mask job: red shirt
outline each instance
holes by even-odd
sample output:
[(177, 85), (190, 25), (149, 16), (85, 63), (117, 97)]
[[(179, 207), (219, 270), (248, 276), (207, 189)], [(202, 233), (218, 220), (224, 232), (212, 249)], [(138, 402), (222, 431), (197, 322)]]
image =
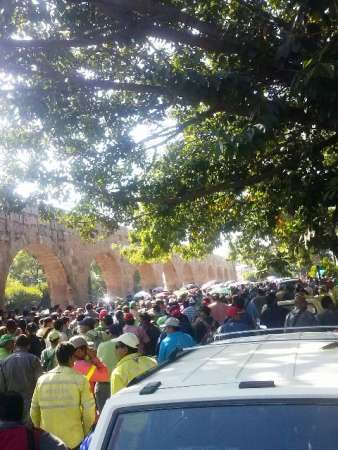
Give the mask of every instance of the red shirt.
[(86, 376), (90, 384), (91, 390), (94, 393), (95, 382), (109, 382), (109, 371), (106, 365), (101, 362), (98, 358), (94, 358), (90, 361), (84, 360), (77, 360), (74, 364), (74, 368), (77, 372)]

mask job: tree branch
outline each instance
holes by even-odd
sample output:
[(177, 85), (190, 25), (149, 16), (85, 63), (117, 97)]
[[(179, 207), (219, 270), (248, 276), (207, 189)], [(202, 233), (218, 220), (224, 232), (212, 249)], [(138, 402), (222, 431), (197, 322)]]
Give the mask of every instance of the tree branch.
[(7, 50), (24, 48), (22, 49), (53, 49), (53, 50), (94, 46), (99, 45), (108, 44), (115, 40), (119, 41), (123, 40), (127, 40), (130, 36), (124, 33), (116, 33), (108, 38), (106, 37), (86, 38), (86, 37), (75, 39), (65, 40), (59, 39), (37, 40), (27, 40), (5, 39), (0, 39), (0, 47)]
[(157, 38), (172, 42), (185, 44), (208, 51), (221, 52), (227, 52), (236, 51), (237, 47), (233, 41), (227, 40), (227, 41), (196, 35), (183, 31), (160, 27), (155, 25), (149, 25), (142, 27), (137, 27), (127, 32), (116, 33), (112, 34), (108, 37), (99, 36), (94, 38), (89, 38), (85, 37), (74, 39), (24, 40), (8, 39), (0, 39), (0, 49), (8, 50), (17, 49), (52, 50), (54, 51), (72, 48), (86, 48), (90, 46), (100, 46), (114, 42), (122, 42), (124, 43), (133, 38), (141, 38), (150, 35)]
[[(294, 163), (291, 161), (287, 164), (285, 163), (281, 166), (269, 165), (261, 169), (258, 174), (246, 177), (246, 178), (237, 173), (234, 179), (228, 179), (220, 183), (199, 188), (189, 191), (185, 191), (184, 193), (173, 198), (169, 198), (162, 200), (162, 203), (174, 207), (182, 203), (193, 201), (200, 199), (213, 194), (231, 190), (232, 189), (238, 192), (245, 188), (271, 179), (275, 176), (280, 177), (285, 177), (288, 169), (293, 167)], [(328, 147), (338, 143), (338, 134), (334, 134), (326, 140), (316, 143), (311, 147), (312, 150), (321, 151)]]
[(155, 19), (164, 19), (168, 22), (180, 22), (185, 25), (196, 29), (205, 34), (215, 37), (219, 39), (222, 32), (216, 24), (208, 23), (202, 21), (195, 17), (188, 14), (173, 6), (161, 4), (160, 2), (152, 0), (90, 0), (99, 8), (104, 8), (105, 13), (109, 12), (109, 15), (114, 15), (117, 8), (125, 12), (131, 12), (143, 15), (150, 16)]

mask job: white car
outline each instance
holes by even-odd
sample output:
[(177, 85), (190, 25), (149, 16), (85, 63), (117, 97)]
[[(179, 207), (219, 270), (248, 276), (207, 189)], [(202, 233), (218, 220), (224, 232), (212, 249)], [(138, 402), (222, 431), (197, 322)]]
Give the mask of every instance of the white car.
[(338, 450), (338, 334), (331, 331), (320, 332), (299, 332), (246, 337), (222, 341), (187, 351), (180, 357), (137, 384), (121, 391), (108, 401), (100, 418), (89, 450)]

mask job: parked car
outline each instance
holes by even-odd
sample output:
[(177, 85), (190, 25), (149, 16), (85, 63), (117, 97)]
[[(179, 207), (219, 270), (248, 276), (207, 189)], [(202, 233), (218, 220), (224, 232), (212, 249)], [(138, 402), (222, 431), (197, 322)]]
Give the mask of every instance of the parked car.
[(337, 450), (338, 443), (338, 334), (332, 331), (318, 332), (297, 332), (293, 333), (267, 334), (221, 341), (185, 352), (175, 361), (166, 365), (136, 384), (121, 391), (107, 402), (98, 423), (89, 450), (301, 450)]

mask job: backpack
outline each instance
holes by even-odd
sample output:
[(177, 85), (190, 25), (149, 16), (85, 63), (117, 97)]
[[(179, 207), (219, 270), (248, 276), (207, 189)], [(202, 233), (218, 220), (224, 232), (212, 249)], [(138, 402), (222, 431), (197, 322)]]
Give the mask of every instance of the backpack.
[(0, 434), (1, 450), (40, 450), (40, 443), (41, 429), (30, 429), (23, 425), (19, 425), (11, 428), (4, 429), (0, 429)]

